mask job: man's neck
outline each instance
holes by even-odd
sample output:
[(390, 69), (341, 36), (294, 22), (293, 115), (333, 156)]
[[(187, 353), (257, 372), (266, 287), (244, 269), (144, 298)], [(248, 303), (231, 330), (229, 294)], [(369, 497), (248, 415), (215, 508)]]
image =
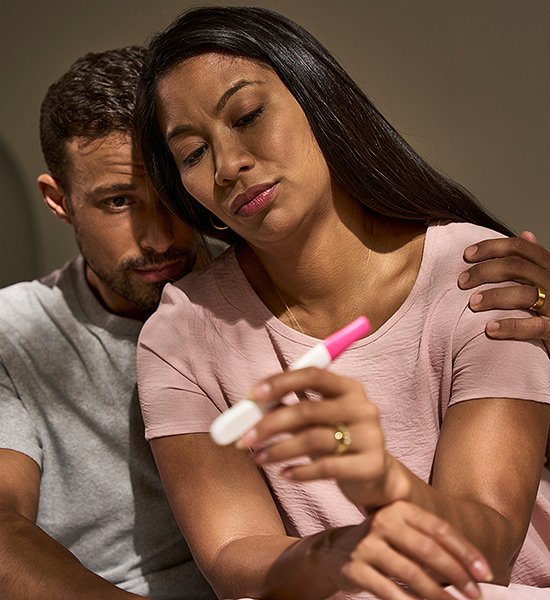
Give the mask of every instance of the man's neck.
[(116, 292), (102, 281), (86, 263), (85, 268), (85, 274), (86, 280), (93, 294), (104, 309), (111, 313), (121, 317), (144, 321), (152, 314), (153, 310), (146, 310), (137, 306), (126, 299)]

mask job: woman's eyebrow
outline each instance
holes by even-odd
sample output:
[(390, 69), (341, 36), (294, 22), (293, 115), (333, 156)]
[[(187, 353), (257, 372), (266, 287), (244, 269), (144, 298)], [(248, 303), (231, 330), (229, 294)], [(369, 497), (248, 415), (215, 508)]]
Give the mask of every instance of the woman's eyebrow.
[[(243, 79), (238, 81), (223, 93), (216, 105), (214, 111), (215, 115), (218, 115), (223, 109), (231, 97), (242, 88), (253, 85), (261, 85), (265, 84), (265, 81), (259, 80), (249, 80)], [(175, 127), (168, 132), (166, 136), (166, 142), (169, 142), (173, 138), (179, 135), (184, 134), (192, 130), (192, 126), (187, 124), (182, 124)]]
[(261, 85), (266, 82), (259, 80), (250, 80), (242, 79), (237, 82), (233, 85), (222, 95), (215, 108), (215, 114), (219, 114), (225, 106), (229, 100), (236, 92), (245, 87), (252, 85)]

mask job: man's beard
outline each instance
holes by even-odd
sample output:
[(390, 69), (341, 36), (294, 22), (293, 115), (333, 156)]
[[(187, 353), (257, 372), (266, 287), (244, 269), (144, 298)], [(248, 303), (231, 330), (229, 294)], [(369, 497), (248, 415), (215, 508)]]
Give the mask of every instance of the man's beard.
[(129, 259), (118, 265), (116, 270), (104, 271), (88, 258), (81, 248), (81, 252), (88, 266), (102, 282), (126, 300), (145, 312), (151, 312), (155, 310), (159, 303), (162, 291), (168, 281), (149, 282), (141, 281), (134, 271), (136, 269), (154, 269), (154, 266), (181, 259), (186, 268), (182, 270), (182, 276), (193, 268), (196, 258), (196, 254), (188, 249), (171, 249), (164, 253), (157, 253), (153, 251), (144, 251), (143, 255), (137, 258)]

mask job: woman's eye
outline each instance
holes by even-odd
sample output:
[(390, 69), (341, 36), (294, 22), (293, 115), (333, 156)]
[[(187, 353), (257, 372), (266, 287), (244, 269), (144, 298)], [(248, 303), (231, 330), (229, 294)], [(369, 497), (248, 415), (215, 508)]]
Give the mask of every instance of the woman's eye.
[(245, 115), (236, 121), (234, 127), (245, 127), (251, 124), (261, 115), (263, 111), (263, 107), (259, 107), (259, 108)]
[(194, 165), (198, 163), (205, 151), (205, 146), (201, 146), (191, 153), (184, 158), (183, 163), (184, 167), (189, 167)]

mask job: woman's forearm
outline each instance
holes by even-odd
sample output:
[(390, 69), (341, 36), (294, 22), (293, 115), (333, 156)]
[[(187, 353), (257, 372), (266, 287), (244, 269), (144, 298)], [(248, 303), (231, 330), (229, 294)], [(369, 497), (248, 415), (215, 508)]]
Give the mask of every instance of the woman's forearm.
[(236, 597), (243, 596), (278, 599), (299, 598), (305, 600), (316, 600), (330, 596), (340, 590), (341, 568), (349, 559), (349, 555), (361, 538), (361, 533), (358, 528), (349, 527), (330, 531), (325, 531), (300, 539), (269, 536), (254, 536), (235, 540), (225, 545), (212, 564), (212, 585), (221, 597)]

